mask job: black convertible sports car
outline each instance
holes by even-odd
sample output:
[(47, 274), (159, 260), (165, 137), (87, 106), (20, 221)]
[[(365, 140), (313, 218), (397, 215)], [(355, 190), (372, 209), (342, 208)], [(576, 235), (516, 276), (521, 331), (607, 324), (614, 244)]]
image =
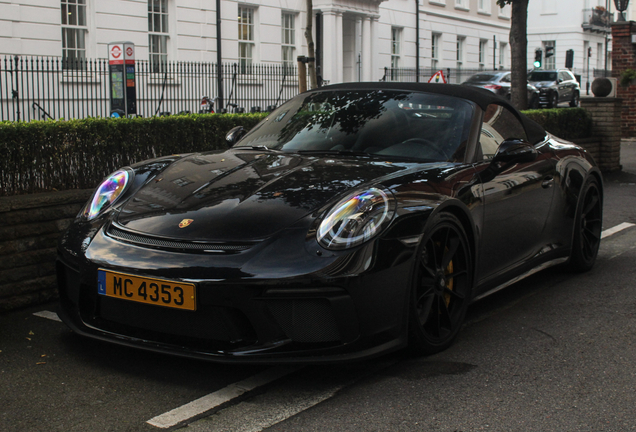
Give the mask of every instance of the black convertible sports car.
[(330, 86), (301, 94), (282, 105), (249, 132), (236, 127), (228, 134), (229, 150), (164, 157), (123, 168), (106, 178), (60, 241), (57, 266), (62, 318), (78, 334), (141, 348), (218, 361), (305, 362), (352, 360), (409, 346), (421, 353), (434, 353), (449, 346), (457, 334), (470, 303), (539, 270), (564, 262), (580, 272), (592, 268), (599, 248), (602, 218), (602, 177), (592, 158), (582, 148), (552, 136), (493, 93), (460, 85), (359, 83)]

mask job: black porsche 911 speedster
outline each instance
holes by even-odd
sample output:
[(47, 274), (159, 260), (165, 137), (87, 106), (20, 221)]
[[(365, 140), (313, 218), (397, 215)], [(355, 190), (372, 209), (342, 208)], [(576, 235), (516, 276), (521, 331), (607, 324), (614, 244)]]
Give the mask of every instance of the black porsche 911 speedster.
[(458, 333), (470, 303), (539, 270), (561, 263), (582, 272), (594, 266), (600, 242), (603, 194), (601, 173), (584, 149), (553, 136), (493, 93), (460, 85), (357, 83), (328, 86), (301, 94), (279, 107), (249, 132), (236, 127), (228, 134), (229, 150), (164, 157), (122, 168), (105, 179), (60, 241), (57, 267), (62, 319), (78, 334), (108, 341), (173, 354), (224, 362), (330, 362), (364, 358), (410, 345), (417, 353), (435, 353), (448, 347)]

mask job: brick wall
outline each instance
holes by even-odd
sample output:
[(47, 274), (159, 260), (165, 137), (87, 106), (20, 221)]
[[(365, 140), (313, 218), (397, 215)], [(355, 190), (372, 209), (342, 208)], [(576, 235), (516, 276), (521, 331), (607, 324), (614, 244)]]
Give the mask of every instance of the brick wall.
[(91, 194), (92, 190), (73, 190), (69, 191), (5, 197), (0, 197), (0, 312), (32, 304), (42, 303), (57, 297), (55, 270), (56, 244), (61, 232), (69, 225)]
[[(631, 40), (632, 34), (636, 34), (636, 22), (632, 21), (612, 23), (612, 76), (618, 78), (620, 83), (620, 73), (626, 69), (636, 69), (636, 44), (632, 44)], [(617, 93), (617, 97), (624, 99), (621, 115), (621, 133), (623, 137), (636, 137), (636, 83), (626, 87), (618, 86)]]
[[(581, 106), (592, 116), (592, 136), (596, 137), (600, 140), (600, 144), (596, 154), (591, 152), (602, 172), (608, 172), (621, 170), (620, 159), (621, 133), (621, 112), (625, 102), (619, 98), (611, 98), (595, 97), (593, 98), (581, 98)], [(586, 142), (580, 142), (582, 146), (587, 148)]]

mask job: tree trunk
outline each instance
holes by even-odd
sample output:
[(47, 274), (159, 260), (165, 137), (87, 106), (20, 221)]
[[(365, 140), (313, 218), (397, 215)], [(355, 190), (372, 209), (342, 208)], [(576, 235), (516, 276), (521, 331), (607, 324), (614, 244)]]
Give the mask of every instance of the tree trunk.
[(307, 8), (307, 15), (305, 33), (305, 37), (307, 41), (308, 51), (308, 71), (310, 79), (310, 89), (314, 89), (317, 88), (317, 84), (315, 62), (315, 47), (312, 33), (313, 25), (313, 0), (306, 0)]
[(511, 28), (509, 41), (511, 46), (511, 70), (512, 74), (511, 91), (511, 102), (518, 110), (527, 109), (528, 104), (527, 95), (527, 18), (528, 0), (515, 0), (511, 2), (512, 7)]

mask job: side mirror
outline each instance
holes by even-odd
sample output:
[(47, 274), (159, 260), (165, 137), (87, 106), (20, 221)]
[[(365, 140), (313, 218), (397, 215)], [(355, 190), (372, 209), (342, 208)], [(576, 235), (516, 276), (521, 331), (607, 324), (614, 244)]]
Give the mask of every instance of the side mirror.
[(532, 162), (538, 157), (538, 153), (534, 146), (524, 140), (518, 139), (507, 139), (501, 143), (493, 159), (493, 164), (501, 164), (524, 163)]
[(226, 134), (226, 140), (228, 144), (228, 147), (231, 147), (237, 143), (242, 137), (246, 135), (247, 132), (243, 126), (237, 126), (233, 128)]

